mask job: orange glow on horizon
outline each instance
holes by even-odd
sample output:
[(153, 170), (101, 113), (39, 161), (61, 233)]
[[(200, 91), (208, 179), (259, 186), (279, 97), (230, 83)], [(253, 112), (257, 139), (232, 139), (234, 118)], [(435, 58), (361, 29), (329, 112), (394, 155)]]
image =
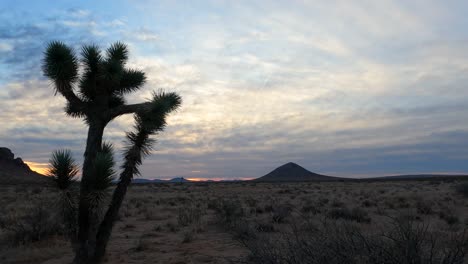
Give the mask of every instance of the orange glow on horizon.
[(28, 165), (30, 168), (32, 170), (36, 172), (46, 176), (48, 171), (48, 163), (41, 163), (26, 161), (23, 162)]
[(215, 181), (232, 180), (243, 180), (241, 181), (247, 180), (251, 180), (255, 178), (232, 178), (234, 179), (226, 178), (200, 178), (196, 177), (198, 178), (186, 178), (187, 180), (196, 182), (203, 181)]

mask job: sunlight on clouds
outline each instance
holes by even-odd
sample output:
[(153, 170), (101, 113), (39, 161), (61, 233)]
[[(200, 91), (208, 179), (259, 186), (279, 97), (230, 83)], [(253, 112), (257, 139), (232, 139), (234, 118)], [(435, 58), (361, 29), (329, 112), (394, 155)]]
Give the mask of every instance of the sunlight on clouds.
[[(170, 2), (139, 2), (125, 8), (138, 12), (138, 18), (129, 11), (103, 16), (100, 10), (90, 8), (72, 9), (59, 12), (52, 25), (45, 17), (37, 17), (30, 27), (5, 28), (0, 44), (1, 55), (15, 54), (8, 61), (5, 76), (16, 74), (14, 78), (7, 78), (1, 90), (0, 144), (28, 144), (21, 151), (31, 150), (31, 161), (41, 165), (55, 147), (71, 148), (81, 160), (86, 134), (86, 127), (81, 120), (67, 118), (62, 111), (65, 101), (58, 96), (54, 97), (51, 85), (43, 79), (39, 68), (42, 46), (36, 45), (37, 39), (61, 39), (76, 47), (89, 42), (96, 42), (103, 48), (118, 39), (130, 45), (130, 67), (144, 70), (149, 80), (143, 90), (128, 97), (129, 104), (149, 99), (153, 90), (163, 89), (180, 93), (184, 103), (177, 113), (169, 117), (166, 131), (157, 136), (158, 145), (141, 170), (146, 174), (177, 175), (221, 177), (243, 177), (258, 176), (266, 166), (295, 159), (313, 168), (356, 175), (356, 167), (386, 154), (406, 160), (405, 154), (421, 154), (429, 160), (436, 154), (425, 147), (433, 141), (448, 149), (455, 147), (441, 138), (439, 134), (468, 130), (466, 109), (468, 58), (464, 41), (468, 33), (459, 26), (466, 22), (463, 17), (453, 16), (454, 10), (439, 2), (365, 1), (360, 2), (338, 1), (259, 2), (248, 5), (241, 2), (206, 2), (207, 9)], [(121, 148), (126, 132), (132, 129), (133, 121), (131, 115), (117, 118), (106, 128), (105, 138)], [(346, 151), (359, 152), (353, 160)], [(21, 63), (21, 68), (9, 67)]]

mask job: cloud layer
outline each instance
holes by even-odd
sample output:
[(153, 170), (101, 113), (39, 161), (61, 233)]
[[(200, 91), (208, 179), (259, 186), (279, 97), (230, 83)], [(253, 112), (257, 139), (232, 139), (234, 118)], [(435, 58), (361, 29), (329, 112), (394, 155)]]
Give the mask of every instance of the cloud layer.
[[(196, 4), (176, 3), (169, 1), (119, 1), (107, 9), (85, 3), (80, 6), (36, 6), (36, 12), (19, 2), (12, 8), (0, 5), (0, 145), (7, 146), (30, 162), (46, 163), (51, 151), (58, 148), (70, 148), (78, 158), (82, 156), (87, 128), (82, 121), (69, 118), (62, 113), (64, 99), (53, 96), (53, 89), (41, 73), (40, 64), (45, 44), (51, 40), (61, 40), (79, 50), (80, 44), (97, 43), (104, 48), (110, 43), (119, 40), (128, 43), (131, 51), (131, 65), (147, 72), (148, 82), (142, 91), (129, 97), (130, 103), (147, 99), (152, 90), (162, 88), (179, 91), (184, 100), (182, 110), (170, 117), (168, 129), (159, 137), (155, 152), (144, 163), (142, 170), (145, 177), (240, 178), (257, 177), (286, 162), (294, 161), (313, 171), (320, 173), (351, 177), (405, 173), (468, 173), (468, 143), (468, 55), (466, 51), (468, 20), (462, 11), (468, 8), (464, 1), (439, 2), (435, 1), (361, 1), (357, 3), (346, 1), (223, 2), (211, 1)], [(132, 124), (131, 117), (122, 117), (110, 124), (105, 137), (120, 146), (125, 132)], [(45, 8), (51, 12), (38, 12)]]

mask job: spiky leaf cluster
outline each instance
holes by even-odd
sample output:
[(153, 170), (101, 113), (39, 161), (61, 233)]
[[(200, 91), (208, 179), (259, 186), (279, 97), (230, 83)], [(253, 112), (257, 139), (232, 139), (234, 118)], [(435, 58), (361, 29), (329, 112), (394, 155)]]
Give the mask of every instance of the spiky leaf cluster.
[(112, 184), (116, 173), (114, 169), (115, 163), (112, 144), (108, 143), (103, 143), (101, 150), (97, 155), (94, 162), (94, 169), (93, 171), (94, 177), (88, 182), (89, 186), (90, 193), (88, 194), (88, 198), (91, 209), (99, 211), (103, 201), (108, 195), (107, 190)]
[(78, 77), (78, 60), (74, 53), (72, 49), (67, 46), (63, 43), (58, 41), (53, 41), (48, 44), (45, 54), (45, 57), (43, 65), (43, 70), (46, 76), (54, 80), (56, 85), (56, 89), (60, 92), (61, 89), (67, 89), (67, 85), (75, 82)]
[[(68, 99), (72, 96), (73, 90), (78, 89), (78, 94), (76, 100), (68, 100), (67, 105), (65, 109), (67, 114), (73, 117), (86, 117), (88, 109), (97, 106), (103, 109), (110, 109), (125, 105), (124, 95), (138, 90), (146, 83), (146, 77), (143, 71), (136, 70), (125, 67), (128, 60), (128, 49), (125, 44), (118, 42), (114, 43), (106, 50), (105, 55), (101, 55), (101, 51), (97, 45), (86, 45), (82, 47), (79, 60), (72, 49), (63, 43), (58, 41), (53, 41), (47, 47), (43, 64), (43, 70), (45, 75), (54, 81), (56, 89)], [(81, 76), (77, 72), (82, 72)], [(78, 70), (81, 65), (81, 71)], [(78, 101), (83, 104), (77, 104)]]
[(101, 151), (97, 155), (94, 162), (94, 169), (93, 173), (95, 177), (93, 177), (89, 183), (90, 185), (90, 189), (96, 191), (103, 191), (110, 187), (115, 176), (115, 169), (114, 171), (115, 163), (113, 153), (113, 146), (108, 143), (104, 143)]
[(75, 178), (79, 171), (78, 166), (75, 161), (72, 155), (70, 150), (62, 149), (64, 150), (58, 150), (54, 151), (49, 162), (50, 162), (50, 167), (48, 171), (48, 176), (52, 177), (58, 188), (62, 190), (68, 189), (71, 184), (75, 181)]
[(84, 46), (81, 53), (84, 72), (80, 79), (80, 93), (86, 101), (93, 101), (99, 94), (105, 94), (108, 96), (109, 104), (116, 106), (124, 103), (122, 95), (126, 93), (135, 91), (142, 87), (146, 80), (144, 73), (140, 71), (126, 68), (125, 65), (128, 59), (128, 49), (126, 45), (117, 41), (106, 50), (106, 55), (102, 56), (98, 47), (94, 45), (88, 46)]
[(151, 102), (151, 106), (149, 111), (145, 111), (136, 113), (135, 119), (136, 123), (136, 130), (144, 132), (146, 134), (150, 135), (154, 134), (163, 130), (166, 124), (166, 117), (169, 113), (173, 111), (179, 107), (181, 103), (181, 97), (177, 93), (160, 91), (154, 93)]
[(164, 129), (166, 125), (166, 118), (169, 113), (175, 110), (180, 106), (182, 101), (180, 96), (175, 93), (169, 93), (162, 91), (153, 94), (149, 110), (135, 113), (135, 122), (134, 131), (127, 133), (128, 145), (125, 154), (125, 164), (123, 165), (124, 169), (128, 166), (131, 166), (135, 174), (139, 174), (138, 166), (141, 165), (142, 157), (148, 155), (154, 142), (149, 136), (156, 134)]

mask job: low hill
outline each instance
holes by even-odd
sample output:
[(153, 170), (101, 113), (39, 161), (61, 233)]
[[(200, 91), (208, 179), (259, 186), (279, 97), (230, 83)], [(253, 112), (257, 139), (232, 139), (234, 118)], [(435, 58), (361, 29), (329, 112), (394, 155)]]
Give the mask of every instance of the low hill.
[(292, 162), (283, 165), (275, 169), (269, 173), (262, 177), (256, 179), (253, 181), (272, 182), (292, 182), (313, 181), (332, 181), (341, 180), (341, 178), (329, 176), (318, 174), (311, 172), (297, 164)]
[(46, 177), (38, 173), (31, 170), (28, 165), (24, 163), (20, 157), (15, 157), (11, 150), (4, 147), (0, 147), (0, 184), (27, 184), (46, 183), (48, 182)]

